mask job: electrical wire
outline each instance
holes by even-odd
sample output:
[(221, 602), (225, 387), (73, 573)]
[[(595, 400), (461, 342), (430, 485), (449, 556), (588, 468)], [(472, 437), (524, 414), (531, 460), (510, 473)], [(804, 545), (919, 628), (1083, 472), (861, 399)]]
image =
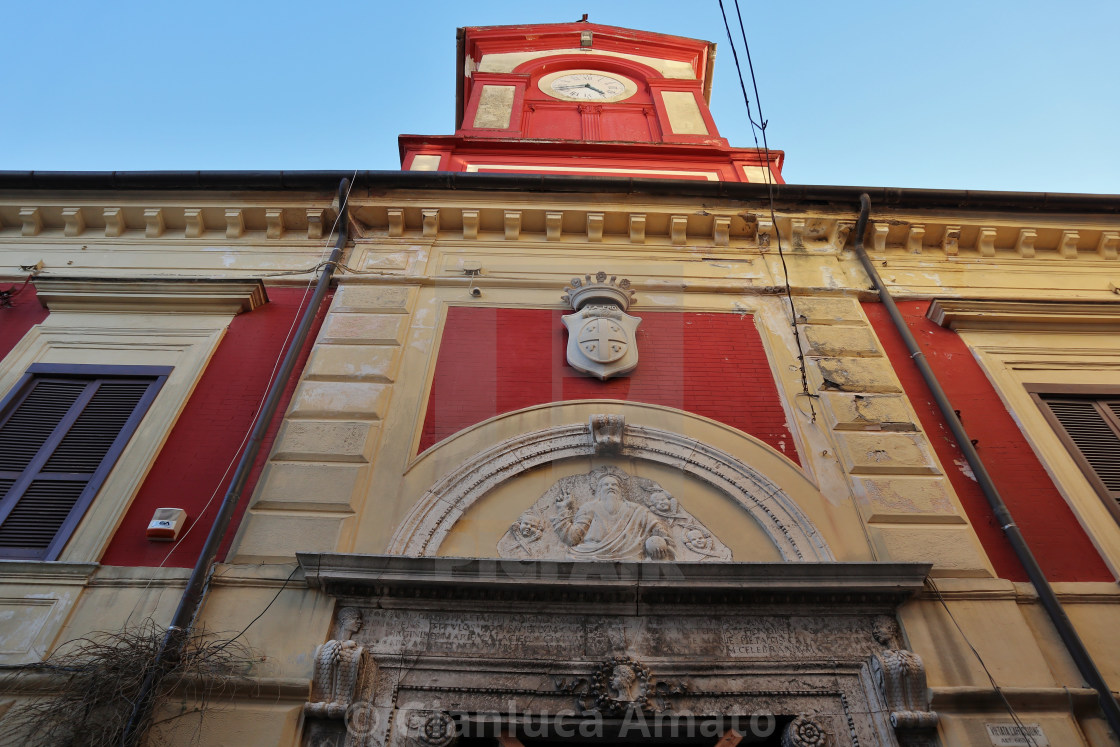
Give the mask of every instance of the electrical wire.
[(286, 588), (301, 566), (297, 563), (276, 593), (266, 606), (235, 636), (222, 644), (220, 648), (224, 648), (232, 644), (248, 631), (249, 628), (262, 617), (275, 602)]
[(938, 599), (964, 641), (982, 667), (991, 685), (1002, 701), (1012, 720), (1027, 743), (1033, 747), (1037, 747), (1037, 743), (995, 680), (980, 654), (971, 642), (948, 606), (939, 588), (931, 577), (927, 577), (924, 582), (935, 592)]
[[(800, 395), (808, 399), (812, 422), (817, 421), (813, 399), (819, 397), (809, 391), (804, 349), (798, 324), (797, 316), (781, 234), (776, 217), (773, 182), (766, 131), (768, 123), (763, 117), (757, 83), (738, 0), (734, 0), (741, 36), (755, 97), (755, 106), (758, 112), (758, 122), (752, 117), (750, 97), (747, 92), (741, 65), (727, 17), (727, 13), (722, 0), (718, 0), (721, 13), (737, 72), (757, 155), (764, 165), (762, 169), (766, 177), (768, 204), (771, 224), (774, 228), (777, 250), (783, 273), (784, 289), (790, 309), (792, 330), (797, 351), (802, 391)], [(759, 131), (763, 137), (761, 147), (758, 138)]]

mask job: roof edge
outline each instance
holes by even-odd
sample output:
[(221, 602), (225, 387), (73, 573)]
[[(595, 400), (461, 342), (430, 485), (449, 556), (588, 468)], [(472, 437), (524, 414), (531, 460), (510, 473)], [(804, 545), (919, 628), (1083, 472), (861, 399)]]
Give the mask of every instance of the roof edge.
[[(255, 191), (335, 191), (341, 178), (353, 178), (355, 188), (377, 190), (482, 190), (499, 191), (640, 194), (709, 199), (758, 200), (768, 197), (768, 185), (759, 183), (713, 182), (642, 178), (520, 174), (487, 174), (456, 172), (421, 172), (361, 170), (244, 171), (0, 171), (0, 191), (80, 190)], [(775, 199), (780, 202), (847, 203), (858, 204), (860, 194), (866, 192), (876, 207), (927, 209), (998, 209), (1026, 212), (1050, 211), (1120, 214), (1120, 195), (1075, 193), (958, 190), (885, 187), (777, 184), (772, 186)]]

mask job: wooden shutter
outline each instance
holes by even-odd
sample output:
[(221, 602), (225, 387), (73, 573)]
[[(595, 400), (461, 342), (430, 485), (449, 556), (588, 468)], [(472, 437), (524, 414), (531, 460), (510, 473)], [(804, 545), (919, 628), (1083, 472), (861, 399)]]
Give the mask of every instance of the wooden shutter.
[(1049, 413), (1066, 445), (1098, 492), (1109, 502), (1115, 513), (1120, 514), (1120, 397), (1083, 397), (1049, 394), (1040, 394), (1039, 399)]
[(32, 373), (24, 380), (0, 415), (0, 557), (55, 560), (111, 469), (166, 376), (135, 376), (45, 375)]

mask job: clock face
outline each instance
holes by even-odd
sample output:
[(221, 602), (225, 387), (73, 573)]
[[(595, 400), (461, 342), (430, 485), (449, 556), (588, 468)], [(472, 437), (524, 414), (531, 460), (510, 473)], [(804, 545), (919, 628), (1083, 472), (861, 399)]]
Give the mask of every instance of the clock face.
[(550, 96), (564, 100), (598, 102), (612, 102), (624, 100), (637, 92), (637, 84), (622, 76), (591, 70), (569, 70), (547, 75), (541, 78), (538, 85), (541, 91)]

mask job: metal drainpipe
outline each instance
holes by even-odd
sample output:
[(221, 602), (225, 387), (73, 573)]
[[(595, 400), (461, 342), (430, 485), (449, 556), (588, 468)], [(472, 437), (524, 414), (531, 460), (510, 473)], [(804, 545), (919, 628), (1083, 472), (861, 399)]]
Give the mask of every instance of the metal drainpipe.
[(155, 695), (160, 683), (180, 657), (208, 589), (207, 583), (218, 551), (238, 505), (265, 436), (310, 330), (312, 323), (329, 287), (335, 267), (349, 238), (347, 200), (350, 180), (343, 178), (338, 189), (339, 211), (337, 240), (327, 263), (320, 275), (310, 302), (305, 310), (278, 372), (271, 385), (246, 447), (221, 504), (204, 546), (195, 565), (172, 621), (165, 634), (148, 675), (142, 685), (121, 738), (122, 747), (139, 745), (144, 735), (143, 727), (151, 712)]
[(1120, 706), (1080, 638), (1010, 513), (930, 366), (863, 246), (863, 237), (870, 210), (870, 197), (865, 193), (860, 195), (860, 211), (856, 227), (855, 250), (864, 268), (877, 290), (881, 300), (934, 398), (943, 417), (972, 470), (1000, 525), (1039, 596), (1041, 602), (1084, 679), (1097, 692), (1100, 706), (1113, 734), (1120, 735)]

